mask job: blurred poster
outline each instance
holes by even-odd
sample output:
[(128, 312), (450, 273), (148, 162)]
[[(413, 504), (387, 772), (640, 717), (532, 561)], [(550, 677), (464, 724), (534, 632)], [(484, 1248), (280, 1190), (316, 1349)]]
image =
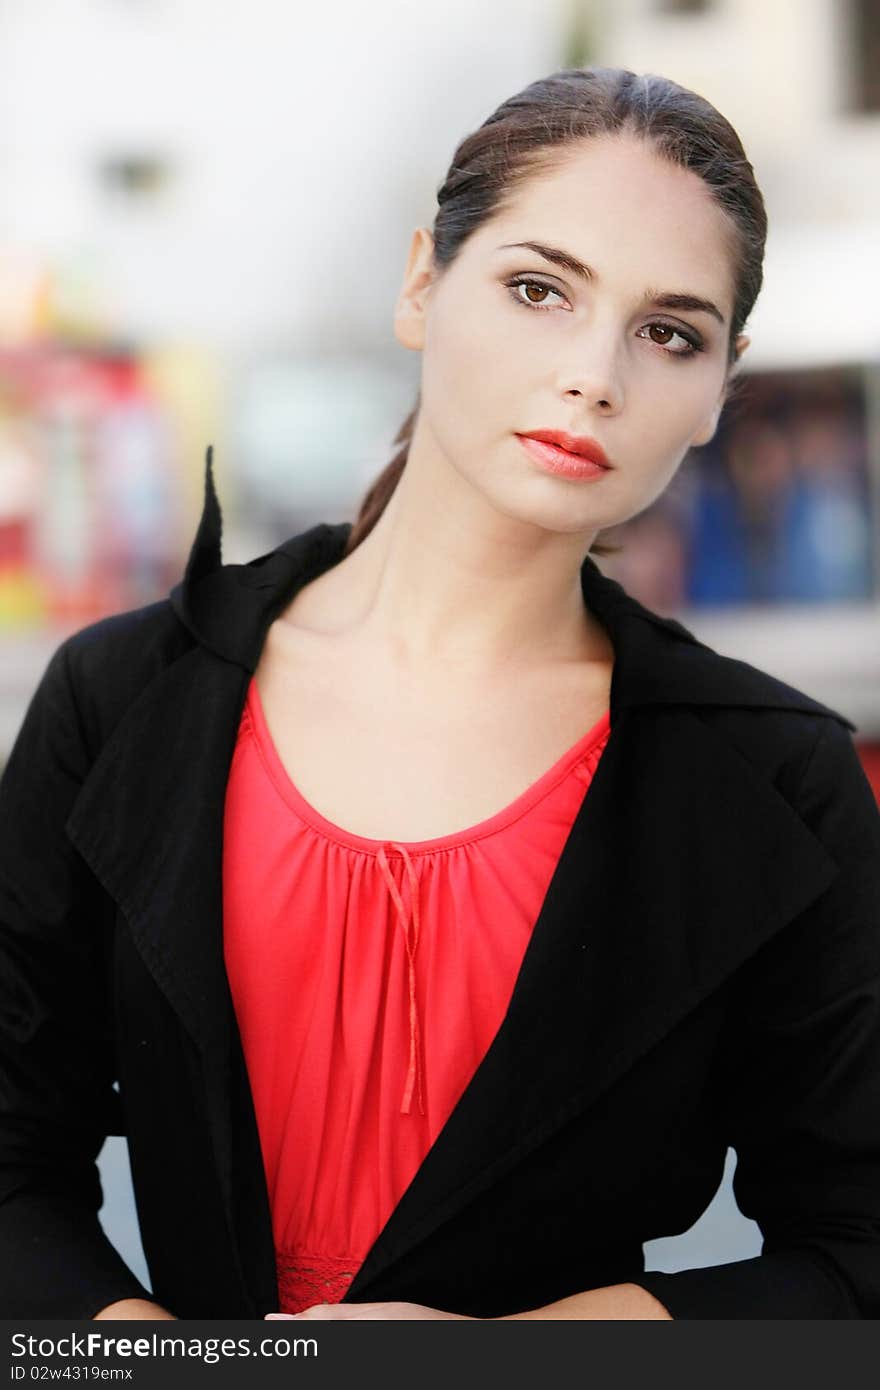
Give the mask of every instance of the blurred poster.
[(606, 567), (646, 604), (668, 612), (684, 607), (816, 603), (869, 600), (878, 593), (875, 550), (877, 529), (877, 460), (870, 458), (866, 375), (860, 369), (837, 367), (818, 370), (762, 373), (743, 378), (738, 396), (728, 404), (714, 441), (690, 454), (670, 488), (648, 511), (606, 537), (623, 548)]

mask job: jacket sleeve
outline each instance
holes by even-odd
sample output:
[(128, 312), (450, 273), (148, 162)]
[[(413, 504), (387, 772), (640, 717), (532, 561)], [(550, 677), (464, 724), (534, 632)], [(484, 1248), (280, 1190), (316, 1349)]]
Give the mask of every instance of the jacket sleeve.
[(760, 1256), (707, 1268), (646, 1273), (633, 1280), (660, 1300), (674, 1318), (799, 1319), (880, 1318), (880, 812), (848, 731), (837, 719), (824, 718), (800, 783), (796, 810), (840, 868), (829, 888), (760, 950), (737, 975), (715, 1075), (719, 1122), (738, 1158), (732, 1187), (740, 1211), (759, 1225), (763, 1239)]
[(120, 1132), (103, 938), (109, 901), (64, 833), (65, 822), (90, 763), (69, 676), (69, 638), (55, 651), (31, 700), (0, 780), (0, 1252), (0, 1317), (91, 1318), (103, 1307), (125, 1297), (152, 1298), (105, 1236), (98, 1218), (103, 1194), (95, 1160), (107, 1134)]

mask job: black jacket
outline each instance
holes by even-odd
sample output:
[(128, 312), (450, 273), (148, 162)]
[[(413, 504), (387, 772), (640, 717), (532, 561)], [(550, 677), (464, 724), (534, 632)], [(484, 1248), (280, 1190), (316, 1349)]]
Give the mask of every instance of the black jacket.
[[(584, 596), (614, 642), (610, 738), (545, 897), (501, 1029), (427, 1157), (375, 1242), (348, 1293), (347, 1301), (407, 1300), (486, 1318), (536, 1307), (582, 1290), (631, 1280), (654, 1293), (676, 1318), (867, 1318), (880, 1316), (880, 814), (852, 742), (850, 721), (766, 673), (712, 651), (680, 625), (641, 606), (587, 557), (581, 570)], [(32, 698), (0, 787), (0, 1316), (87, 1317), (123, 1296), (149, 1297), (101, 1232), (97, 1155), (107, 1133), (127, 1135), (138, 1215), (155, 1298), (180, 1317), (260, 1317), (277, 1306), (270, 1214), (250, 1090), (223, 960), (221, 883), (223, 796), (245, 691), (268, 626), (300, 585), (341, 558), (349, 524), (317, 525), (246, 565), (221, 565), (219, 509), (208, 462), (204, 511), (183, 579), (168, 598), (87, 626), (58, 646)], [(760, 1257), (674, 1273), (644, 1273), (643, 1242), (688, 1230), (716, 1194), (729, 1144), (736, 1150), (735, 1199), (764, 1235)]]

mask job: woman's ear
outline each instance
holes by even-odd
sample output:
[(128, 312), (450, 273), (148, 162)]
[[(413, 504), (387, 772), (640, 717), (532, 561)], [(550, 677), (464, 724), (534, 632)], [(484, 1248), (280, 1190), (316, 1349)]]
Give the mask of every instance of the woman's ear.
[(406, 267), (394, 314), (394, 332), (397, 339), (404, 347), (417, 351), (423, 348), (425, 334), (425, 310), (428, 294), (436, 276), (436, 269), (433, 262), (434, 241), (429, 228), (419, 227), (413, 233)]
[(732, 377), (735, 373), (741, 360), (742, 356), (749, 344), (750, 340), (746, 335), (739, 335), (734, 344), (735, 357), (726, 377), (722, 391), (710, 416), (690, 441), (692, 446), (699, 446), (707, 443), (713, 438), (716, 431), (721, 412), (726, 401)]

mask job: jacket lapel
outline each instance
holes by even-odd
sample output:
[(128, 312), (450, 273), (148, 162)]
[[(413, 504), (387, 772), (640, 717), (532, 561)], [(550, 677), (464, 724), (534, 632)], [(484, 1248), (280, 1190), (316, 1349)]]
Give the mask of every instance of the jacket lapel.
[[(581, 573), (585, 598), (608, 631), (616, 652), (611, 693), (611, 736), (564, 848), (533, 931), (502, 1026), (451, 1116), (380, 1234), (346, 1297), (354, 1302), (369, 1296), (370, 1282), (596, 1098), (749, 956), (829, 885), (837, 868), (781, 795), (697, 711), (700, 704), (774, 705), (820, 711), (826, 708), (746, 664), (719, 657), (679, 624), (645, 610), (587, 557)], [(222, 933), (222, 833), (225, 786), (249, 676), (256, 667), (267, 627), (300, 585), (341, 558), (349, 524), (316, 526), (248, 565), (221, 565), (220, 521), (209, 452), (204, 511), (183, 580), (171, 593), (172, 606), (195, 642), (146, 687), (110, 735), (67, 821), (69, 836), (123, 912), (146, 965), (200, 1051), (217, 1158), (233, 1229), (244, 1230), (250, 1215), (239, 1208), (232, 1158), (236, 1126), (255, 1124), (224, 964)], [(275, 1260), (269, 1247), (249, 1277), (252, 1288), (270, 1288)]]

